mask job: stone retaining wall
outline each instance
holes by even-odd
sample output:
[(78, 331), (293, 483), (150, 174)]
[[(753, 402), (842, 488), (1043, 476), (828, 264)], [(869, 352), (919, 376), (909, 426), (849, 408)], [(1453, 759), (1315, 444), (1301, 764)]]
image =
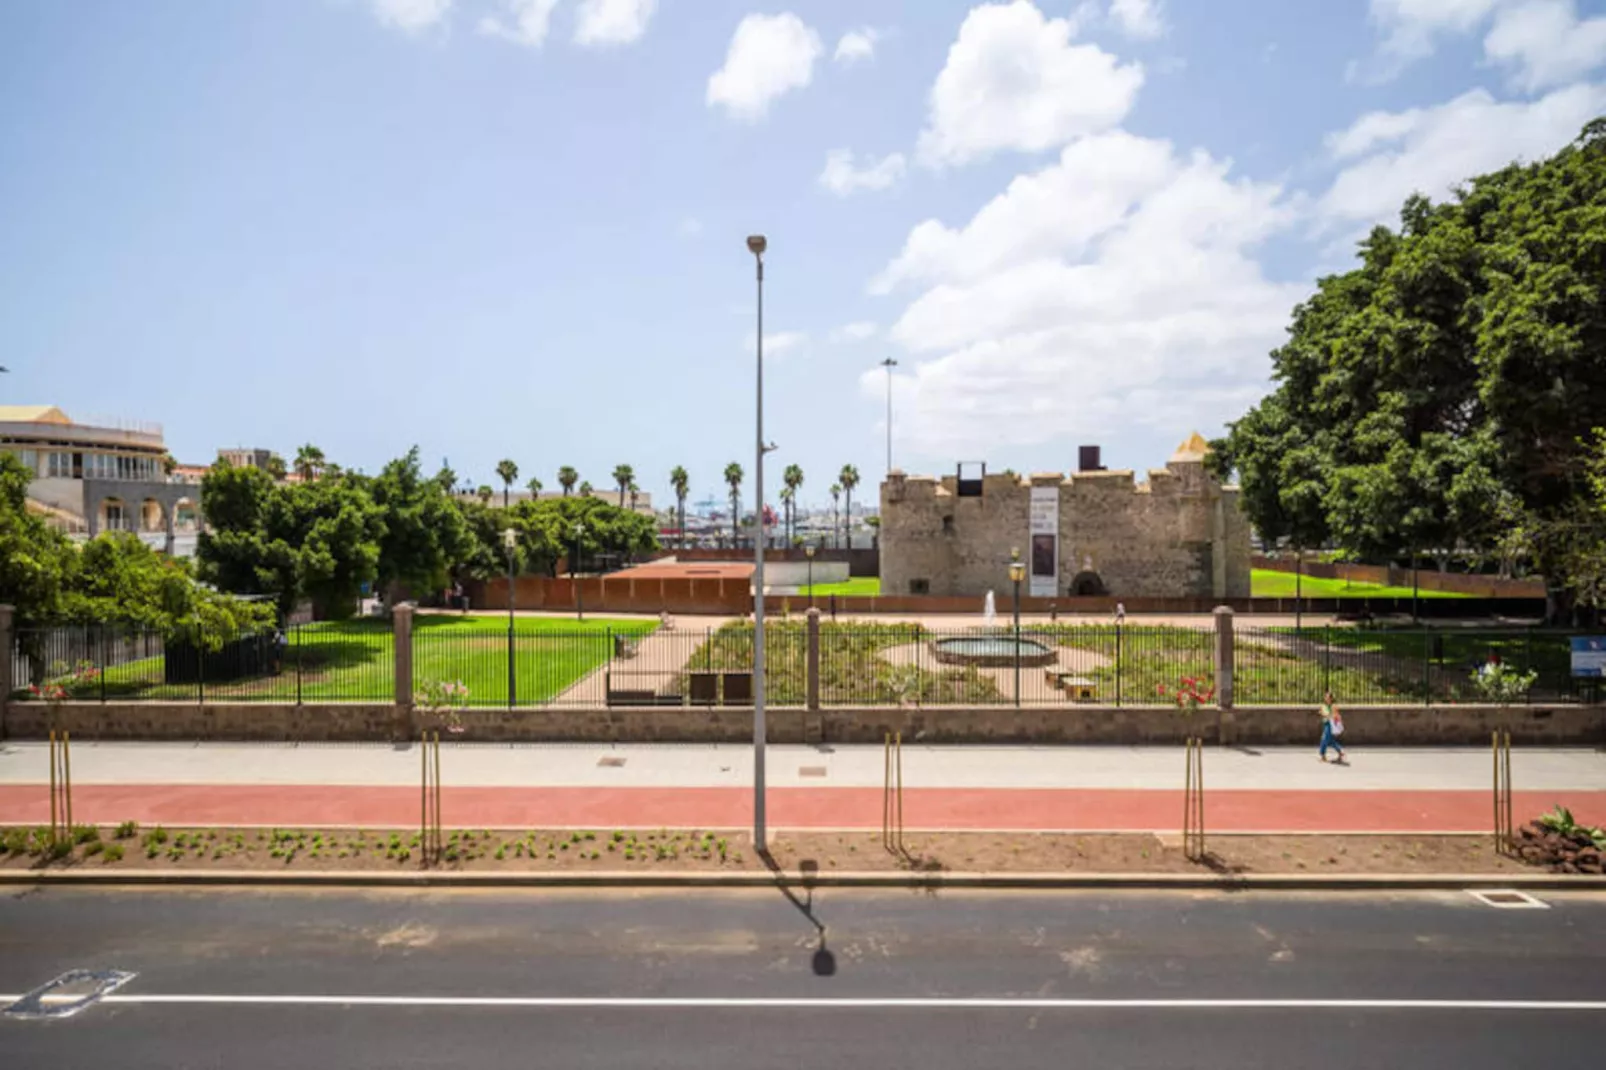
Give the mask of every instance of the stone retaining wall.
[[(1111, 744), (1179, 744), (1191, 733), (1231, 745), (1315, 745), (1320, 726), (1311, 707), (1241, 707), (1232, 711), (1201, 710), (1191, 722), (1171, 707), (1006, 707), (769, 709), (769, 740), (778, 743), (881, 743), (888, 732), (901, 732), (908, 743)], [(61, 706), (58, 725), (83, 740), (389, 741), (413, 737), (418, 727), (390, 704), (266, 704), (68, 703)], [(1345, 707), (1346, 743), (1354, 746), (1487, 745), (1496, 726), (1508, 727), (1516, 744), (1606, 746), (1606, 706), (1537, 706), (1527, 707)], [(738, 707), (618, 709), (470, 709), (464, 713), (465, 742), (751, 742), (752, 710)], [(11, 703), (7, 730), (13, 739), (45, 736), (47, 707), (38, 703)]]

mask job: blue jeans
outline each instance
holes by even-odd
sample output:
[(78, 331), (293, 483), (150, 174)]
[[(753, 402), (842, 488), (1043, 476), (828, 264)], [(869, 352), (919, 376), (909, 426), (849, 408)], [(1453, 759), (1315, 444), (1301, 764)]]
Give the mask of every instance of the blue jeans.
[(1325, 758), (1329, 746), (1335, 749), (1341, 758), (1343, 754), (1343, 748), (1333, 733), (1331, 721), (1323, 721), (1319, 752), (1320, 756)]

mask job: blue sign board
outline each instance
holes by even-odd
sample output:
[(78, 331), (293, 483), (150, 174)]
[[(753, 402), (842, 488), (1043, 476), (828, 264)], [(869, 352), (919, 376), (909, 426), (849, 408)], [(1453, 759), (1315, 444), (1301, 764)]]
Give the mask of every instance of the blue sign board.
[(1606, 677), (1606, 636), (1593, 636), (1591, 637), (1572, 637), (1571, 642), (1571, 674), (1576, 677)]

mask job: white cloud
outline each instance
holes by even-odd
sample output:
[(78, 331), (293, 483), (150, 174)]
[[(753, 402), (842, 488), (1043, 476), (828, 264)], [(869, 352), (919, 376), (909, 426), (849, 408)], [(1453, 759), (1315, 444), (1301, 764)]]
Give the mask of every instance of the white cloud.
[[(764, 333), (764, 358), (778, 358), (802, 348), (807, 344), (808, 338), (806, 332), (789, 331), (785, 332)], [(750, 353), (754, 350), (755, 334), (750, 331), (745, 337), (742, 344), (743, 349)], [(747, 309), (748, 315), (753, 310)]]
[(862, 27), (847, 32), (840, 38), (834, 53), (834, 60), (841, 63), (851, 63), (861, 59), (867, 60), (873, 57), (875, 46), (880, 36), (879, 31), (869, 27)]
[(864, 341), (874, 337), (879, 330), (875, 323), (867, 321), (858, 321), (846, 324), (831, 331), (829, 337), (830, 342), (839, 344)]
[(558, 0), (501, 0), (511, 18), (511, 22), (504, 21), (500, 16), (483, 16), (478, 25), (479, 32), (529, 47), (538, 48), (543, 44), (549, 31), (551, 16)]
[(454, 0), (368, 0), (380, 23), (407, 33), (418, 33), (443, 20), (449, 12)]
[(1606, 85), (1575, 85), (1531, 102), (1497, 102), (1483, 89), (1472, 90), (1442, 105), (1394, 113), (1372, 112), (1327, 140), (1335, 157), (1355, 160), (1340, 172), (1317, 205), (1319, 214), (1328, 225), (1392, 222), (1405, 198), (1416, 191), (1436, 200), (1444, 199), (1456, 185), (1473, 176), (1496, 169), (1516, 160), (1533, 160), (1550, 155), (1577, 136), (1585, 123), (1606, 109)]
[[(1031, 444), (1140, 424), (1173, 431), (1178, 424), (1209, 426), (1237, 416), (1265, 390), (1268, 351), (1283, 338), (1289, 312), (1309, 287), (1269, 281), (1251, 255), (1255, 243), (1295, 221), (1297, 205), (1277, 186), (1230, 178), (1228, 164), (1201, 152), (1181, 156), (1170, 144), (1115, 131), (1070, 144), (1053, 165), (1017, 179), (962, 227), (927, 221), (913, 229), (899, 257), (883, 272), (879, 283), (918, 282), (929, 287), (908, 305), (889, 332), (894, 341), (927, 360), (905, 362), (899, 385), (907, 415), (899, 418), (917, 452), (941, 454)], [(864, 389), (874, 397), (886, 388), (880, 371), (864, 376)]]
[(1490, 14), (1499, 0), (1370, 0), (1369, 17), (1383, 32), (1382, 52), (1374, 77), (1379, 80), (1391, 77), (1407, 64), (1432, 54), (1440, 35), (1470, 32)]
[(891, 153), (878, 161), (866, 156), (862, 168), (855, 165), (853, 152), (848, 149), (834, 149), (828, 153), (825, 166), (818, 178), (819, 184), (838, 196), (847, 196), (859, 190), (879, 191), (889, 188), (901, 179), (905, 171), (905, 159), (901, 153)]
[(1048, 19), (1028, 0), (978, 6), (969, 12), (930, 92), (928, 125), (920, 137), (920, 159), (931, 165), (966, 163), (1005, 150), (1036, 152), (1057, 148), (1082, 135), (1116, 126), (1130, 110), (1144, 77), (1140, 64), (1119, 65), (1116, 57), (1092, 44), (1071, 45), (1074, 27), (1069, 19)]
[(1160, 14), (1160, 0), (1111, 0), (1109, 16), (1124, 33), (1134, 38), (1147, 39), (1159, 36), (1164, 31), (1164, 24)]
[(1513, 69), (1513, 82), (1525, 91), (1532, 92), (1569, 82), (1606, 63), (1606, 14), (1580, 21), (1574, 0), (1524, 0), (1501, 6), (1483, 43), (1486, 58)]
[(643, 36), (657, 5), (657, 0), (581, 0), (577, 13), (574, 40), (578, 44), (592, 46), (628, 45)]
[(814, 65), (823, 51), (819, 35), (792, 12), (772, 16), (751, 14), (744, 17), (735, 29), (723, 66), (709, 78), (705, 102), (710, 106), (724, 106), (733, 117), (753, 122), (763, 117), (772, 100), (792, 90), (806, 87), (812, 79)]

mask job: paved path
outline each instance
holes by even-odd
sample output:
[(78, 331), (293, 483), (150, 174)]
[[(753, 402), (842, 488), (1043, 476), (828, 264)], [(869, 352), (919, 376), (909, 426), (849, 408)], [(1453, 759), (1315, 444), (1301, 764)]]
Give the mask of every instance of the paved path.
[(96, 1067), (136, 1070), (226, 1066), (234, 1070), (661, 1067), (689, 1070), (782, 1070), (826, 1066), (911, 1070), (1185, 1067), (1201, 1069), (1453, 1067), (1468, 1070), (1599, 1068), (1606, 993), (1599, 946), (1606, 908), (1599, 896), (1544, 895), (1549, 910), (1493, 910), (1460, 893), (1332, 895), (1098, 893), (914, 895), (826, 889), (790, 900), (778, 891), (670, 893), (411, 892), (117, 891), (49, 888), (0, 900), (0, 995), (16, 996), (76, 967), (134, 974), (112, 997), (62, 1022), (0, 1019), (0, 1061), (19, 1070)]
[[(85, 821), (192, 824), (409, 826), (417, 820), (419, 753), (412, 745), (75, 744), (73, 756), (75, 818)], [(460, 827), (742, 828), (751, 818), (752, 751), (736, 745), (534, 745), (448, 744), (442, 748), (443, 819)], [(904, 747), (905, 822), (915, 828), (1166, 831), (1177, 826), (1181, 810), (1182, 755), (1176, 747)], [(1308, 749), (1211, 748), (1204, 759), (1210, 827), (1222, 831), (1484, 831), (1491, 817), (1490, 757), (1479, 749), (1367, 750), (1346, 765), (1320, 764)], [(771, 746), (766, 763), (772, 824), (783, 828), (876, 828), (881, 824), (883, 748)], [(1522, 819), (1562, 802), (1584, 820), (1606, 824), (1606, 756), (1591, 750), (1519, 749), (1513, 752), (1514, 810)], [(48, 760), (44, 744), (12, 743), (0, 750), (0, 823), (40, 822), (48, 818)]]

